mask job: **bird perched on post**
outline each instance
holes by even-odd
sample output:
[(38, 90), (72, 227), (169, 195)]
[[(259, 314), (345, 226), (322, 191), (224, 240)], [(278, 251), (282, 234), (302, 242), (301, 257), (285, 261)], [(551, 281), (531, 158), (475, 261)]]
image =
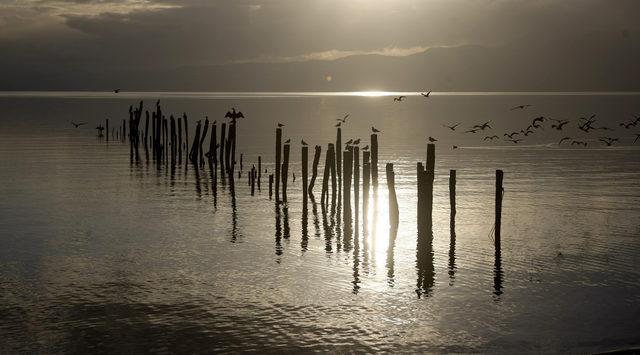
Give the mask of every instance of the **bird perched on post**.
[(430, 136), (428, 138), (429, 142), (435, 142), (438, 140)]
[(277, 123), (277, 126), (280, 128), (285, 126), (285, 125), (281, 123)]
[(378, 133), (381, 131), (372, 126), (371, 128), (373, 133)]
[(352, 144), (354, 145), (358, 145), (360, 143), (360, 139), (355, 139), (357, 140), (354, 140)]
[(363, 150), (364, 151), (365, 151), (369, 149), (369, 145), (367, 145), (361, 149)]
[(307, 146), (308, 144), (303, 140), (301, 140), (301, 144), (304, 146)]
[(244, 118), (243, 112), (239, 111), (236, 112), (236, 109), (232, 107), (232, 110), (227, 112), (224, 117), (232, 119), (234, 121), (239, 118)]
[(291, 139), (287, 139), (284, 143), (286, 144), (290, 143)]
[(350, 114), (346, 114), (342, 119), (336, 119), (336, 120), (341, 122), (339, 123), (346, 123), (347, 118), (351, 115)]
[(426, 98), (429, 98), (432, 91), (428, 91), (427, 93), (421, 93), (422, 96)]

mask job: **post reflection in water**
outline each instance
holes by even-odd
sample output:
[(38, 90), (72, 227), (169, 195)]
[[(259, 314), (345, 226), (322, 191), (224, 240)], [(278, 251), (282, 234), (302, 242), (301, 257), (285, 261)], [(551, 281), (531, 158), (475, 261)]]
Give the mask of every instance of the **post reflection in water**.
[(237, 206), (235, 188), (235, 182), (233, 174), (229, 174), (229, 188), (231, 199), (232, 224), (231, 242), (235, 243), (239, 236), (237, 222), (238, 218), (237, 217)]
[(283, 250), (281, 242), (282, 236), (282, 231), (281, 214), (280, 207), (277, 202), (275, 205), (275, 253), (278, 257), (276, 260), (279, 264), (281, 259), (279, 258), (283, 255)]
[(306, 202), (305, 204), (304, 202), (303, 207), (301, 222), (302, 223), (301, 230), (301, 248), (303, 253), (307, 251), (308, 245), (308, 208)]
[(503, 279), (503, 272), (501, 264), (501, 249), (499, 244), (497, 244), (495, 249), (494, 270), (494, 285), (493, 285), (495, 300), (498, 301), (500, 300), (500, 297), (503, 293), (503, 285), (502, 287)]
[(452, 229), (450, 233), (450, 241), (449, 256), (448, 269), (449, 281), (449, 285), (453, 285), (455, 278), (455, 274), (457, 269), (456, 264), (455, 247), (456, 249), (456, 238), (455, 229)]
[(201, 181), (199, 168), (194, 163), (194, 170), (195, 186), (195, 190), (197, 195), (197, 199), (200, 200), (202, 198), (202, 194)]
[(433, 240), (433, 233), (430, 225), (428, 228), (418, 228), (417, 255), (417, 282), (416, 291), (418, 298), (426, 297), (430, 297), (432, 293), (432, 289), (434, 285), (435, 275), (433, 262), (434, 262), (433, 248), (432, 244)]
[(321, 238), (320, 225), (317, 207), (317, 205), (314, 197), (313, 194), (310, 194), (310, 200), (312, 207), (314, 230), (315, 230), (314, 235), (318, 240)]
[(211, 162), (211, 160), (210, 159), (208, 163), (209, 167), (209, 172), (211, 180), (211, 187), (213, 198), (214, 205), (214, 209), (217, 209), (217, 170), (215, 164)]
[(389, 237), (387, 251), (387, 259), (386, 263), (387, 271), (387, 282), (390, 288), (395, 286), (395, 284), (394, 255), (395, 241), (397, 236), (398, 228), (391, 227), (389, 230)]

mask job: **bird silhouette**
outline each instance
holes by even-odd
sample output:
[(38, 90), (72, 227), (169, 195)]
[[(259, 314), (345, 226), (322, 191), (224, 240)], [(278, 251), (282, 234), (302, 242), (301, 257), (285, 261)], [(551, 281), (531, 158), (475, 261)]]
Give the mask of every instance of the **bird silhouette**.
[(524, 105), (519, 105), (511, 108), (510, 110), (512, 111), (518, 109), (523, 109), (533, 106), (530, 104), (526, 104)]
[(514, 144), (518, 144), (520, 142), (524, 140), (522, 139), (510, 139), (509, 141), (513, 142)]
[(373, 133), (378, 133), (381, 131), (372, 126), (371, 129)]
[(280, 128), (285, 126), (285, 125), (281, 123), (277, 123), (277, 126), (280, 127)]
[(488, 121), (480, 125), (474, 125), (473, 128), (476, 129), (476, 128), (481, 130), (485, 130), (487, 128), (493, 128), (488, 124), (492, 121)]
[(307, 146), (308, 144), (303, 140), (301, 140), (301, 144), (304, 146)]
[(358, 145), (360, 143), (360, 139), (357, 139), (353, 141), (353, 145)]
[(477, 129), (473, 129), (465, 131), (465, 133), (475, 133), (479, 130)]
[(429, 142), (435, 142), (438, 140), (430, 136), (428, 138)]
[(576, 145), (584, 145), (582, 146), (587, 147), (587, 142), (581, 141), (579, 141), (573, 140), (571, 144), (571, 146)]
[(336, 120), (341, 122), (342, 123), (346, 123), (347, 118), (351, 115), (350, 114), (346, 114), (342, 119), (336, 119)]
[(557, 124), (552, 124), (551, 127), (556, 129), (557, 130), (562, 130), (564, 125), (568, 124), (570, 122), (565, 120), (561, 120), (557, 122), (559, 123)]
[(540, 116), (533, 119), (531, 126), (532, 126), (537, 129), (541, 127), (542, 126), (537, 123), (539, 122), (543, 122), (545, 121), (545, 117), (544, 116)]
[(432, 91), (428, 91), (427, 93), (421, 93), (422, 96), (426, 98), (429, 98)]
[(101, 123), (100, 125), (99, 125), (94, 129), (98, 130), (98, 135), (99, 137), (103, 136), (103, 132), (105, 128), (104, 128)]
[(114, 93), (119, 93), (121, 89), (116, 89), (115, 88)]
[(80, 126), (87, 124), (86, 122), (82, 122), (76, 123), (72, 121), (68, 121), (76, 128), (78, 128)]
[(514, 134), (515, 135), (521, 134), (518, 132), (512, 132), (508, 134), (506, 132), (503, 136), (511, 138), (513, 138)]
[(334, 126), (336, 127), (340, 127), (342, 123), (343, 122), (339, 122)]
[(354, 139), (349, 139), (346, 143), (345, 141), (345, 145), (349, 145), (352, 144), (353, 140)]
[(558, 143), (558, 145), (561, 145), (563, 141), (567, 140), (571, 140), (573, 138), (569, 137), (563, 137)]
[(448, 128), (453, 131), (455, 131), (456, 127), (460, 125), (462, 123), (458, 123), (456, 124), (455, 124), (451, 126), (445, 124), (444, 126), (443, 124), (443, 126)]
[(633, 142), (635, 144), (638, 139), (640, 139), (640, 134), (636, 134), (636, 136)]
[(626, 128), (624, 129), (629, 129), (631, 127), (635, 127), (636, 125), (637, 124), (633, 121), (632, 121), (628, 123), (620, 123), (619, 126)]
[(487, 136), (483, 138), (485, 139), (482, 140), (486, 141), (487, 139), (491, 140), (495, 139), (499, 139), (499, 136), (495, 135), (491, 136)]
[(291, 139), (287, 139), (284, 143), (286, 144), (290, 143)]
[(604, 137), (599, 137), (599, 141), (603, 142), (604, 143), (608, 146), (611, 146), (613, 143), (618, 141), (620, 139), (616, 138)]
[(367, 145), (361, 149), (364, 151), (369, 149), (369, 145)]
[(452, 148), (453, 149), (458, 149), (458, 146), (457, 145), (453, 145)]
[(397, 96), (399, 97), (394, 97), (394, 102), (402, 102), (405, 98), (406, 100), (406, 96)]
[(226, 118), (230, 118), (233, 122), (234, 121), (239, 118), (244, 118), (244, 116), (242, 112), (241, 111), (237, 111), (237, 113), (235, 108), (232, 108), (231, 111), (227, 111), (224, 117)]

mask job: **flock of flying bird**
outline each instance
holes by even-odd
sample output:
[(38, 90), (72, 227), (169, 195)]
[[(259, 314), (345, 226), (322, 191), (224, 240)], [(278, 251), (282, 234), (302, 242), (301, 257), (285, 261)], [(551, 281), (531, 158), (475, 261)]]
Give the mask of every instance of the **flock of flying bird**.
[[(511, 142), (515, 144), (522, 142), (525, 138), (541, 129), (544, 130), (543, 123), (547, 122), (551, 123), (550, 128), (559, 131), (563, 131), (564, 127), (572, 121), (568, 120), (556, 119), (549, 117), (543, 116), (539, 116), (534, 118), (528, 126), (520, 131), (506, 132), (502, 135), (503, 140)], [(589, 118), (583, 117), (579, 118), (577, 128), (584, 133), (589, 133), (592, 131), (614, 131), (614, 129), (603, 126), (594, 126), (596, 122), (596, 115), (591, 115)], [(493, 129), (490, 124), (491, 120), (483, 123), (475, 125), (463, 132), (473, 134), (479, 132), (483, 132), (488, 129)], [(576, 145), (585, 147), (589, 144), (584, 140), (565, 136), (557, 143), (561, 146), (564, 141), (571, 141), (571, 147)], [(627, 130), (640, 124), (640, 116), (634, 116), (634, 118), (628, 122), (622, 122), (618, 125)], [(621, 138), (616, 138), (605, 136), (598, 136), (598, 140), (608, 146), (612, 146), (615, 142), (619, 142)], [(510, 107), (510, 111), (527, 109), (533, 106), (532, 104), (526, 104)], [(501, 140), (500, 135), (485, 135), (483, 141)], [(462, 123), (457, 123), (449, 125), (445, 124), (444, 127), (448, 128), (452, 131), (456, 131), (456, 129)], [(406, 96), (393, 97), (394, 102), (401, 102), (406, 99)], [(634, 145), (640, 138), (640, 134), (636, 133), (633, 141)], [(432, 91), (420, 94), (427, 99)], [(430, 136), (428, 138), (429, 142), (435, 142), (438, 140)], [(459, 147), (455, 145), (451, 148), (456, 149)]]

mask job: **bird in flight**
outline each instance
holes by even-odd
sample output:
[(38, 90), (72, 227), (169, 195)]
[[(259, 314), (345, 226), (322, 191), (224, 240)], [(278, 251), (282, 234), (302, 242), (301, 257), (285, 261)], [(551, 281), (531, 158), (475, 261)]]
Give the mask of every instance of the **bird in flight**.
[(551, 127), (556, 129), (557, 130), (562, 130), (564, 125), (568, 124), (570, 122), (566, 120), (559, 120), (557, 124), (552, 124)]
[(119, 93), (121, 89), (116, 89), (115, 88), (114, 93)]
[(277, 126), (281, 128), (282, 127), (286, 126), (285, 125), (281, 123), (278, 123)]
[(459, 123), (455, 124), (451, 126), (447, 125), (443, 125), (443, 126), (448, 128), (453, 131), (455, 131), (456, 127), (460, 125), (462, 123)]
[(525, 130), (522, 130), (519, 132), (525, 136), (529, 136), (527, 135), (531, 134), (535, 132), (533, 131), (528, 128), (527, 128), (526, 132)]
[(539, 122), (543, 122), (545, 121), (545, 117), (544, 116), (540, 116), (533, 119), (531, 126), (532, 126), (537, 129), (541, 127), (542, 126), (537, 123)]
[(307, 146), (308, 144), (303, 140), (301, 140), (301, 144), (304, 146)]
[(346, 123), (347, 118), (351, 115), (350, 114), (346, 114), (342, 119), (336, 119), (336, 120), (341, 122), (342, 123)]
[(473, 129), (465, 131), (465, 133), (475, 133), (479, 130), (477, 129)]
[(636, 136), (633, 142), (633, 143), (637, 143), (635, 142), (639, 140), (637, 139), (640, 139), (640, 134), (636, 134)]
[(636, 126), (636, 122), (632, 121), (633, 122), (625, 123), (624, 122), (619, 124), (619, 126), (624, 127), (626, 129), (628, 129), (633, 126), (634, 127)]
[(569, 137), (563, 137), (558, 143), (558, 145), (560, 145), (564, 142), (563, 141), (567, 140), (571, 140), (573, 138)]
[(500, 138), (496, 135), (492, 135), (494, 136), (488, 136), (484, 137), (483, 141), (484, 140), (485, 141), (489, 139), (489, 140), (498, 139)]
[(438, 140), (430, 136), (428, 138), (429, 142), (435, 142)]
[(503, 135), (506, 137), (513, 138), (514, 135), (518, 135), (520, 133), (518, 132), (512, 132), (508, 134), (506, 133)]
[(599, 141), (603, 142), (604, 143), (608, 146), (610, 146), (615, 142), (619, 140), (618, 138), (603, 137), (599, 137)]
[(291, 142), (290, 141), (292, 140), (288, 139), (283, 143), (287, 144)]
[(476, 129), (476, 128), (481, 130), (485, 130), (487, 128), (493, 128), (488, 124), (492, 121), (488, 121), (480, 125), (474, 125), (473, 128)]
[(239, 118), (244, 118), (244, 116), (242, 112), (241, 111), (237, 111), (237, 113), (235, 108), (232, 108), (232, 111), (227, 111), (227, 112), (224, 117), (227, 118), (231, 118), (229, 119), (235, 120)]
[(511, 111), (519, 109), (523, 109), (533, 106), (530, 104), (526, 104), (524, 105), (520, 105), (513, 107), (510, 109)]
[(582, 145), (586, 147), (587, 146), (587, 142), (573, 140), (571, 144), (571, 146), (576, 145)]
[(432, 91), (428, 91), (427, 93), (421, 93), (422, 96), (426, 98), (429, 98)]
[(339, 122), (334, 126), (336, 127), (340, 127), (342, 123), (343, 122)]
[(513, 142), (514, 144), (518, 144), (519, 142), (523, 140), (524, 139), (510, 139), (509, 141)]
[(76, 123), (72, 121), (68, 121), (76, 128), (78, 128), (80, 126), (87, 124), (86, 122), (82, 122)]
[(397, 96), (399, 97), (394, 97), (394, 102), (402, 102), (405, 98), (406, 100), (406, 96)]
[(373, 133), (378, 133), (381, 131), (372, 126), (371, 129)]

